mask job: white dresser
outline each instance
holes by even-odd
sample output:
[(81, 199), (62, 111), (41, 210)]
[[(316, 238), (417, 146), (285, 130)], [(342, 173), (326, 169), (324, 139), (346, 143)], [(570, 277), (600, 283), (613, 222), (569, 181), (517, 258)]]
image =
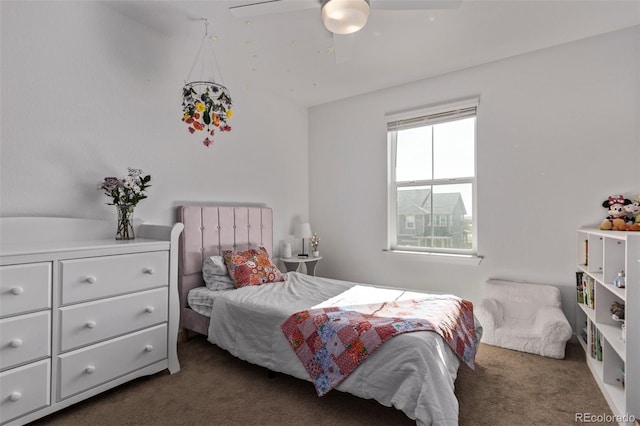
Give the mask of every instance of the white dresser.
[(115, 241), (113, 225), (104, 222), (61, 218), (0, 218), (0, 425), (19, 425), (27, 423), (140, 376), (156, 373), (166, 369), (173, 373), (180, 370), (177, 354), (179, 311), (177, 288), (177, 265), (178, 237), (184, 226), (179, 223), (173, 226), (141, 225), (137, 232), (137, 239), (129, 241)]

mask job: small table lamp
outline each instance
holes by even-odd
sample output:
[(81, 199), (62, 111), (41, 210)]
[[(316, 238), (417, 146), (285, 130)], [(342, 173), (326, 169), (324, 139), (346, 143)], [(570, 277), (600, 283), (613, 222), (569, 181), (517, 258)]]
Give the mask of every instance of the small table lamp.
[(297, 255), (300, 257), (308, 257), (308, 254), (305, 253), (305, 243), (304, 238), (310, 238), (313, 236), (310, 224), (308, 223), (302, 223), (300, 224), (296, 224), (294, 230), (294, 236), (297, 238), (302, 238), (302, 253)]

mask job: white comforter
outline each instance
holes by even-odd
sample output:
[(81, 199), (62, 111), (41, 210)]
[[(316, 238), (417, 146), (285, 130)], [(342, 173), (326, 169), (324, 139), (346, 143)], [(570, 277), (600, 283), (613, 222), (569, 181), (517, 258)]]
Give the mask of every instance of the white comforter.
[[(360, 285), (353, 283), (309, 276), (299, 273), (291, 272), (286, 274), (285, 282), (244, 288), (227, 292), (215, 298), (212, 309), (208, 340), (237, 357), (252, 363), (305, 380), (310, 380), (308, 374), (290, 346), (280, 328), (280, 324), (292, 313), (314, 307), (348, 305), (415, 298), (425, 294)], [(454, 384), (460, 360), (438, 334), (424, 331), (398, 335), (382, 345), (335, 389), (364, 398), (372, 398), (386, 406), (393, 406), (401, 410), (420, 425), (458, 425), (458, 402), (454, 394)]]

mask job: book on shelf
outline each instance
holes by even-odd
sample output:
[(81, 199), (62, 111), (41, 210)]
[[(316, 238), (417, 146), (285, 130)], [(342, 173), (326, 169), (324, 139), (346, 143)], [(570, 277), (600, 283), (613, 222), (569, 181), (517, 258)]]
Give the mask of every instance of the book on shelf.
[(583, 273), (582, 271), (578, 271), (577, 273), (576, 271), (576, 285), (577, 299), (577, 303), (581, 304), (585, 304), (584, 295), (582, 280)]
[(583, 296), (583, 303), (587, 306), (591, 308), (595, 308), (595, 279), (586, 274), (582, 273), (581, 276), (581, 284)]
[(586, 239), (584, 240), (583, 251), (584, 256), (583, 260), (583, 264), (586, 266), (588, 266), (588, 239)]
[(601, 336), (600, 332), (593, 322), (591, 325), (591, 337), (592, 335), (591, 344), (591, 357), (598, 361), (602, 361), (602, 351)]
[(587, 331), (587, 327), (585, 323), (585, 327), (581, 329), (580, 337), (585, 345), (587, 344), (588, 340)]

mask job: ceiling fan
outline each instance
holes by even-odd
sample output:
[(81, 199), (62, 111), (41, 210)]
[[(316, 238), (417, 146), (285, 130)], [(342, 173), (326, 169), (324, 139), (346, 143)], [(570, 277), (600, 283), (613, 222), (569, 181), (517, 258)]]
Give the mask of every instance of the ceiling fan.
[(351, 58), (353, 47), (354, 34), (365, 26), (371, 9), (382, 10), (417, 10), (440, 9), (454, 9), (459, 7), (463, 0), (261, 0), (255, 0), (250, 3), (229, 7), (230, 12), (236, 17), (245, 18), (262, 15), (283, 13), (312, 8), (320, 8), (322, 20), (325, 26), (333, 35), (333, 45), (337, 63), (345, 62)]

